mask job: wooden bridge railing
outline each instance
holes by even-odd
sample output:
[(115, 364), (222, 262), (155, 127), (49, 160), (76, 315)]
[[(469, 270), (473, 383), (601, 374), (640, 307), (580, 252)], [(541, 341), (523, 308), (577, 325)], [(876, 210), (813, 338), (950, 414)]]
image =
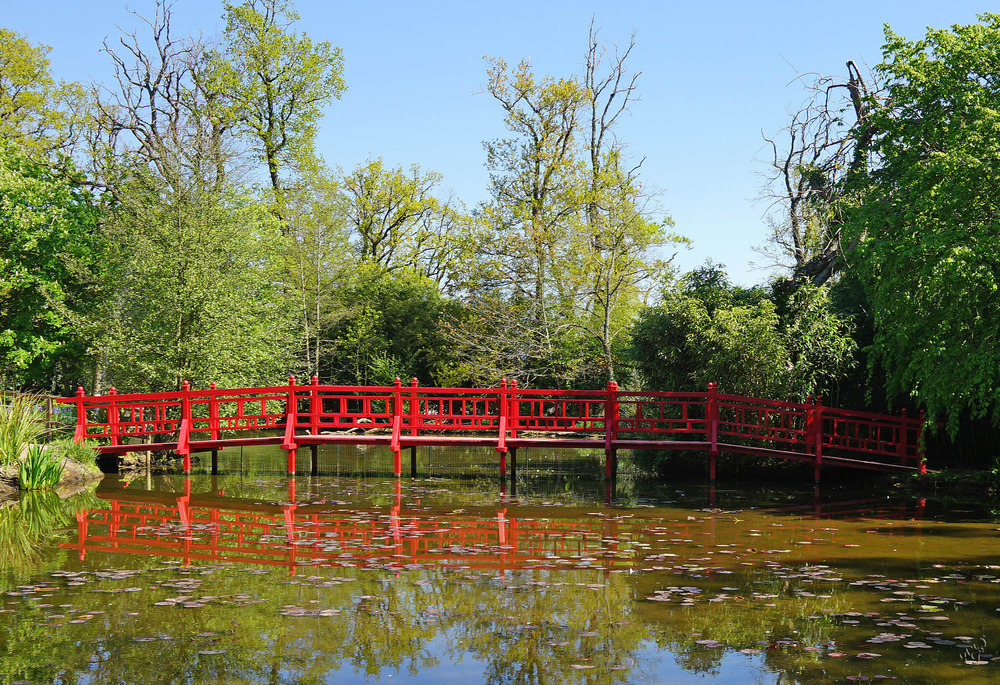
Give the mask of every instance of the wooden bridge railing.
[[(294, 472), (295, 449), (326, 443), (387, 444), (393, 452), (395, 475), (401, 474), (400, 450), (419, 445), (492, 445), (500, 454), (501, 473), (505, 471), (507, 453), (523, 446), (604, 447), (606, 454), (606, 475), (613, 476), (617, 448), (690, 449), (707, 451), (713, 479), (718, 452), (750, 453), (811, 462), (818, 480), (820, 467), (825, 463), (880, 469), (926, 470), (920, 441), (924, 417), (894, 416), (825, 407), (818, 398), (805, 404), (719, 393), (714, 382), (703, 392), (620, 391), (613, 382), (604, 390), (556, 390), (519, 388), (515, 382), (494, 388), (446, 388), (418, 386), (416, 379), (404, 387), (398, 379), (392, 386), (321, 386), (315, 376), (309, 385), (298, 385), (293, 375), (287, 385), (255, 388), (192, 390), (186, 381), (177, 392), (120, 394), (113, 388), (104, 396), (86, 396), (81, 387), (75, 397), (58, 400), (76, 405), (76, 440), (100, 440), (102, 452), (170, 449), (185, 457), (185, 470), (190, 470), (190, 453), (243, 444), (278, 444), (289, 452), (289, 472)], [(153, 442), (134, 443), (129, 440), (153, 437)]]

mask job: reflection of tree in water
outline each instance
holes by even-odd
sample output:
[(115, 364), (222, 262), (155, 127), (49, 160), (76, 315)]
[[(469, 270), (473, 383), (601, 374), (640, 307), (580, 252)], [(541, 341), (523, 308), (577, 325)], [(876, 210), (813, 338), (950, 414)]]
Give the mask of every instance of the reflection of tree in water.
[[(462, 630), (451, 649), (453, 654), (472, 653), (487, 664), (484, 680), (490, 683), (534, 683), (557, 682), (565, 678), (573, 664), (595, 667), (579, 673), (582, 681), (615, 682), (626, 672), (608, 670), (618, 664), (634, 665), (636, 648), (647, 632), (631, 623), (631, 590), (621, 574), (610, 574), (603, 583), (591, 572), (559, 572), (532, 576), (519, 574), (507, 582), (479, 581), (480, 592), (458, 592), (454, 598), (463, 615)], [(484, 595), (491, 597), (488, 604), (482, 601)]]
[(89, 494), (81, 494), (65, 499), (50, 491), (26, 491), (21, 493), (19, 499), (0, 502), (0, 591), (6, 591), (10, 584), (37, 571), (44, 558), (44, 550), (48, 549), (46, 544), (57, 530), (73, 524), (75, 511), (82, 508), (106, 508), (107, 504)]

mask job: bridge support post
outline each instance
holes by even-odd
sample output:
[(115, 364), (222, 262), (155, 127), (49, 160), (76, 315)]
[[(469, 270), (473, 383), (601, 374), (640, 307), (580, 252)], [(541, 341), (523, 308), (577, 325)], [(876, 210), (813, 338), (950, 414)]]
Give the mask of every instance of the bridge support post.
[(614, 444), (617, 438), (619, 411), (617, 392), (618, 392), (618, 384), (614, 380), (607, 383), (604, 411), (605, 437), (605, 479), (614, 482), (617, 474), (617, 450)]
[(822, 454), (823, 434), (823, 410), (822, 399), (819, 397), (814, 397), (814, 408), (811, 412), (811, 422), (807, 421), (807, 431), (809, 435), (814, 456), (813, 462), (814, 468), (814, 484), (818, 489), (821, 479)]
[(499, 463), (500, 479), (505, 481), (506, 477), (507, 455), (503, 452), (499, 452)]
[(410, 446), (410, 476), (414, 478), (417, 474), (417, 445)]
[(710, 444), (708, 456), (709, 485), (714, 489), (716, 478), (718, 450), (718, 428), (719, 422), (718, 387), (716, 382), (709, 382), (707, 389), (705, 413), (706, 417), (706, 428), (708, 440)]
[(401, 388), (401, 381), (399, 377), (394, 378), (394, 387), (392, 399), (392, 433), (390, 443), (390, 449), (393, 455), (393, 473), (396, 478), (401, 478), (401, 451), (400, 440), (402, 411)]
[(287, 471), (288, 475), (294, 477), (296, 468), (296, 453), (297, 445), (295, 439), (295, 432), (298, 410), (297, 406), (296, 387), (296, 376), (290, 375), (288, 379), (288, 389), (286, 402), (285, 431), (284, 439), (281, 446), (288, 450), (287, 459)]
[(211, 451), (211, 475), (218, 475), (218, 449), (214, 447)]
[(310, 445), (310, 475), (315, 476), (318, 474), (318, 445), (312, 444), (314, 445)]
[(517, 458), (517, 448), (510, 448), (509, 452), (510, 458), (510, 478), (513, 491), (514, 484), (516, 480)]

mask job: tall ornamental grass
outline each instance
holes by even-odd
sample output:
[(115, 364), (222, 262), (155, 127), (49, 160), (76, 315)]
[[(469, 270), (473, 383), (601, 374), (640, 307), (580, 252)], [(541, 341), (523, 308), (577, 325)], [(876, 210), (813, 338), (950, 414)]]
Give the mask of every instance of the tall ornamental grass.
[(58, 483), (64, 469), (64, 464), (61, 458), (54, 454), (55, 450), (49, 450), (38, 444), (30, 444), (27, 449), (26, 457), (19, 463), (18, 478), (21, 488), (28, 490), (39, 490), (53, 487)]
[(22, 396), (4, 397), (0, 396), (0, 467), (4, 467), (18, 462), (29, 445), (40, 442), (45, 429), (44, 420), (33, 398)]

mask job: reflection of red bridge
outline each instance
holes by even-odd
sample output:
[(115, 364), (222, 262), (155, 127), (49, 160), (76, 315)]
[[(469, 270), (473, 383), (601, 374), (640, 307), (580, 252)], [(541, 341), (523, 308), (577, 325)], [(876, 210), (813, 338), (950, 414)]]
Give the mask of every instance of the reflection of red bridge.
[[(190, 470), (190, 453), (238, 445), (279, 445), (288, 451), (288, 472), (294, 474), (296, 449), (309, 445), (316, 472), (316, 447), (321, 444), (385, 445), (394, 453), (394, 474), (401, 475), (401, 449), (411, 447), (411, 471), (415, 471), (417, 445), (494, 447), (499, 454), (501, 476), (506, 474), (508, 452), (514, 469), (518, 447), (604, 448), (606, 477), (615, 477), (617, 449), (701, 450), (708, 453), (710, 474), (714, 480), (716, 454), (724, 452), (778, 457), (812, 463), (817, 482), (823, 464), (882, 470), (926, 470), (919, 441), (923, 419), (867, 413), (827, 407), (817, 400), (802, 404), (719, 393), (713, 382), (705, 392), (624, 392), (612, 382), (605, 391), (585, 391), (526, 389), (502, 382), (498, 389), (421, 388), (415, 382), (384, 387), (319, 385), (315, 376), (309, 386), (299, 386), (291, 376), (288, 385), (264, 388), (191, 390), (186, 382), (180, 392), (118, 395), (113, 387), (107, 396), (87, 397), (81, 387), (75, 397), (59, 401), (77, 406), (76, 438), (106, 440), (100, 451), (115, 454), (129, 451), (174, 450), (184, 457), (185, 472)], [(135, 438), (158, 440), (150, 443), (127, 442)], [(260, 436), (261, 430), (282, 433)]]
[[(496, 569), (500, 570), (544, 567), (572, 557), (575, 564), (583, 558), (616, 551), (617, 543), (601, 540), (613, 531), (613, 523), (604, 530), (582, 522), (519, 521), (501, 509), (489, 515), (428, 517), (427, 511), (410, 517), (402, 513), (397, 489), (396, 504), (382, 513), (375, 511), (361, 513), (321, 504), (294, 503), (294, 482), (289, 486), (291, 503), (281, 505), (251, 502), (215, 494), (192, 494), (187, 480), (184, 494), (143, 491), (98, 492), (98, 496), (110, 502), (110, 509), (83, 510), (77, 513), (78, 542), (61, 544), (61, 548), (77, 550), (82, 561), (88, 552), (107, 552), (169, 557), (191, 561), (230, 562), (287, 567), (292, 575), (300, 566), (372, 565), (397, 568), (410, 564)], [(606, 569), (615, 564), (614, 559), (602, 558), (601, 563)]]

